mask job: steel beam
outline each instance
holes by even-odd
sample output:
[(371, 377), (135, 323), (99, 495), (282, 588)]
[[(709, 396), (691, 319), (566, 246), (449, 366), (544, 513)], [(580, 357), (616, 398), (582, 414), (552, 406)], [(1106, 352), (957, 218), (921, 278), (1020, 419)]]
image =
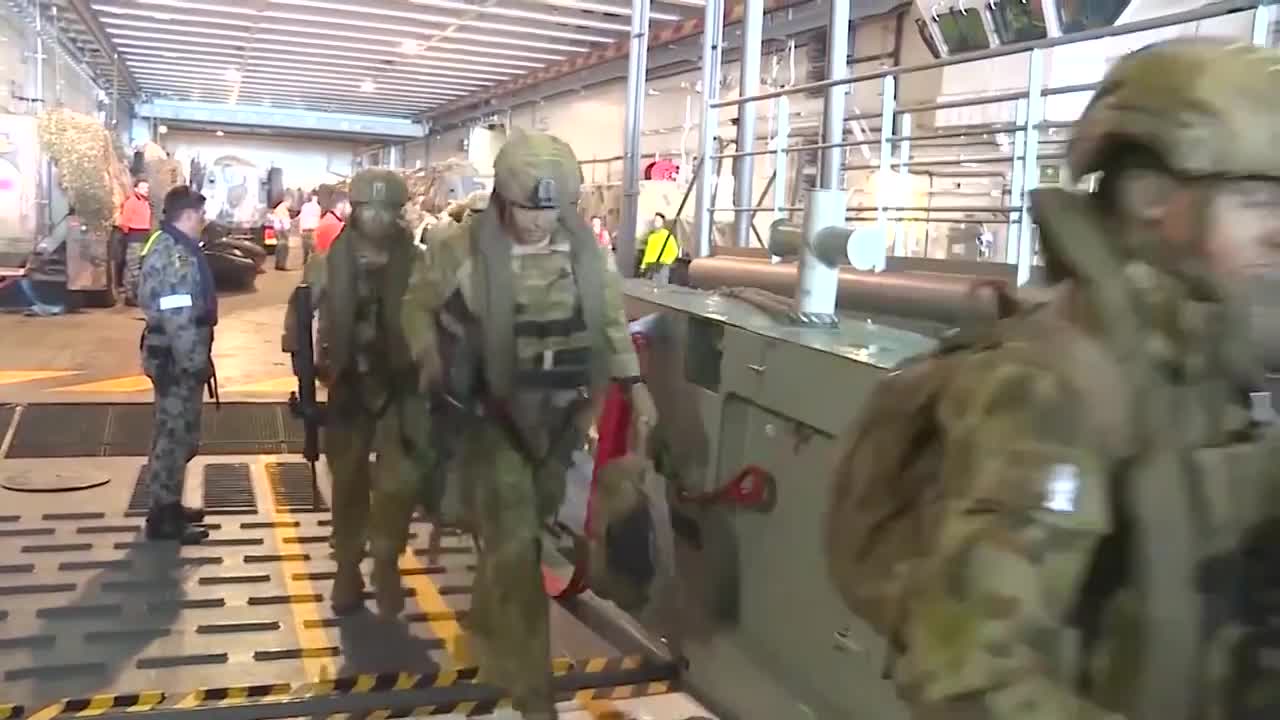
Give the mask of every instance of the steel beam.
[[(535, 83), (476, 102), (469, 98), (452, 102), (426, 114), (432, 121), (432, 126), (443, 132), (495, 112), (504, 112), (516, 107), (549, 99), (558, 95), (573, 92), (626, 77), (627, 61), (625, 57), (620, 58)], [(771, 40), (803, 35), (808, 32), (827, 27), (829, 20), (829, 5), (827, 0), (816, 0), (771, 16), (764, 29), (763, 40)], [(656, 46), (650, 42), (648, 68), (650, 77), (680, 63), (699, 63), (701, 58), (701, 29), (703, 21), (698, 20), (699, 32), (683, 39)], [(884, 14), (900, 3), (896, 0), (876, 0), (852, 8), (853, 20)], [(722, 36), (722, 50), (725, 57), (741, 44), (730, 36)]]
[(631, 21), (631, 31), (625, 117), (623, 198), (621, 221), (616, 244), (618, 256), (622, 259), (619, 270), (628, 278), (634, 273), (638, 219), (638, 208), (640, 173), (640, 153), (641, 131), (646, 86), (650, 0), (632, 0)]
[[(759, 92), (764, 0), (745, 0), (742, 36), (742, 52), (740, 60), (740, 94), (753, 95)], [(734, 161), (734, 188), (735, 206), (750, 206), (753, 200), (754, 156), (745, 154)], [(741, 151), (752, 150), (755, 139), (755, 122), (758, 108), (753, 102), (738, 106), (736, 148)], [(748, 247), (750, 242), (753, 213), (741, 210), (735, 217), (735, 246)]]
[[(499, 84), (464, 100), (457, 101), (429, 115), (437, 120), (441, 114), (471, 108), (496, 98), (580, 71), (626, 57), (630, 43), (616, 42), (580, 56)], [(653, 49), (697, 35), (703, 31), (702, 20), (697, 18), (675, 23), (665, 23), (650, 35), (648, 48)], [(725, 16), (727, 24), (742, 20), (745, 0), (730, 0), (726, 4)], [(780, 10), (802, 4), (804, 0), (763, 0), (766, 11)], [(878, 0), (887, 4), (891, 0)]]
[(258, 126), (285, 129), (328, 132), (396, 139), (418, 139), (425, 135), (424, 124), (412, 120), (340, 113), (331, 113), (241, 105), (233, 105), (188, 101), (155, 100), (136, 105), (136, 116), (159, 121), (179, 121), (223, 125)]
[(705, 257), (711, 254), (714, 220), (710, 212), (716, 172), (720, 164), (712, 160), (718, 127), (717, 112), (712, 105), (718, 96), (723, 47), (723, 0), (707, 0), (703, 24), (707, 29), (702, 38), (702, 86), (698, 149), (699, 164), (698, 175), (694, 180), (697, 184), (695, 229), (696, 239), (693, 250), (694, 257)]
[(113, 65), (130, 90), (130, 97), (138, 97), (141, 93), (138, 85), (121, 59), (117, 50), (91, 7), (90, 0), (67, 0), (67, 4), (71, 7), (77, 18)]

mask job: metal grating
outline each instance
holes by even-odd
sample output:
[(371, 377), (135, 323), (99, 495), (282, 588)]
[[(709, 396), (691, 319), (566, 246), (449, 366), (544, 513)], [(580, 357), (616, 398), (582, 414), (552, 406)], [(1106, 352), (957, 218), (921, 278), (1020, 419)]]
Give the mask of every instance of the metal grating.
[[(286, 452), (300, 454), (303, 450), (305, 436), (304, 431), (304, 426), (301, 420), (288, 411), (285, 405), (281, 410), (281, 415), (284, 428), (284, 437), (286, 445)], [(323, 451), (325, 444), (325, 434), (322, 428), (318, 435), (318, 449)]]
[[(144, 457), (150, 452), (153, 423), (151, 404), (81, 404), (48, 404), (27, 406), (17, 420), (12, 442), (6, 456), (10, 458), (110, 457)], [(301, 451), (300, 430), (286, 423), (287, 405), (272, 403), (228, 403), (219, 408), (206, 404), (203, 408), (200, 453), (206, 455), (229, 454), (270, 454)], [(0, 438), (13, 413), (13, 407), (0, 405)]]
[(126, 512), (126, 517), (135, 517), (144, 516), (148, 513), (150, 506), (150, 498), (148, 465), (144, 463), (138, 470), (134, 485)]
[(15, 413), (15, 406), (11, 405), (0, 405), (0, 442), (6, 437), (10, 423)]
[(105, 454), (109, 456), (144, 456), (149, 453), (154, 422), (154, 407), (151, 403), (140, 404), (116, 405), (111, 407), (110, 420), (107, 433)]
[(204, 466), (203, 506), (206, 512), (217, 514), (257, 514), (256, 497), (253, 488), (249, 465), (245, 463), (217, 463)]
[(90, 404), (44, 404), (26, 406), (19, 420), (6, 458), (41, 458), (99, 456), (104, 444), (111, 406)]
[(267, 463), (266, 469), (274, 501), (276, 507), (294, 512), (328, 512), (329, 508), (323, 496), (319, 491), (313, 479), (310, 464), (303, 462), (287, 462), (285, 463)]
[(251, 454), (280, 452), (284, 449), (285, 437), (281, 411), (284, 406), (277, 404), (253, 403), (226, 403), (220, 408), (207, 404), (203, 407), (201, 427), (201, 452), (211, 454)]

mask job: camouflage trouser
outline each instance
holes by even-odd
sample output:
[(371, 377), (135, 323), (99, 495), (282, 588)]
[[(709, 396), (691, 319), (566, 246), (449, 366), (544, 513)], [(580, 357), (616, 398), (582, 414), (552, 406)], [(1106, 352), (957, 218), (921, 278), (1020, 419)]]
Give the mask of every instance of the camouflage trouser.
[(150, 373), (154, 390), (154, 423), (151, 448), (148, 461), (148, 480), (153, 508), (181, 501), (187, 463), (195, 456), (199, 442), (204, 384), (202, 379), (183, 373)]
[(137, 304), (137, 295), (142, 257), (141, 252), (146, 242), (128, 242), (125, 249), (125, 261), (123, 286), (126, 304), (133, 306)]
[(409, 526), (418, 497), (417, 468), (409, 462), (404, 449), (399, 415), (393, 407), (378, 420), (361, 414), (354, 417), (336, 417), (332, 413), (325, 429), (325, 451), (333, 481), (332, 537), (336, 560), (358, 562), (363, 555), (366, 539), (370, 542), (370, 550), (374, 557), (398, 558), (406, 546)]
[(460, 466), (465, 502), (478, 547), (478, 560), (470, 611), (467, 622), (485, 681), (504, 687), (511, 693), (517, 709), (543, 717), (555, 717), (550, 668), (549, 603), (543, 586), (540, 562), (541, 518), (532, 468), (522, 455), (514, 449), (502, 430), (487, 422), (467, 432), (461, 441)]
[(315, 230), (301, 230), (301, 236), (302, 242), (303, 263), (304, 267), (315, 250)]

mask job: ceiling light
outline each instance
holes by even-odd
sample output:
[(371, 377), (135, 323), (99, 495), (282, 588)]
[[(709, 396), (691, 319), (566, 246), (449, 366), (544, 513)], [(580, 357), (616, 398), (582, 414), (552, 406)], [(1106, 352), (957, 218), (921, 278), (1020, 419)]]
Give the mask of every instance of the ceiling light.
[(239, 70), (235, 68), (227, 68), (224, 74), (225, 79), (231, 82), (238, 82), (241, 78), (241, 74)]
[(167, 125), (162, 124), (157, 128), (158, 134), (164, 134), (168, 133), (168, 129)]
[(401, 42), (401, 51), (410, 54), (415, 54), (424, 49), (420, 41), (410, 39), (406, 39)]
[(360, 91), (366, 93), (370, 93), (374, 92), (376, 88), (374, 82), (370, 79), (366, 79), (361, 83), (360, 87)]
[[(432, 72), (390, 72), (377, 63), (363, 63), (330, 59), (316, 59), (307, 63), (307, 70), (297, 70), (297, 63), (279, 59), (272, 53), (257, 54), (249, 53), (247, 70), (254, 70), (260, 67), (266, 70), (287, 70), (290, 75), (309, 76), (321, 79), (330, 79), (337, 75), (354, 73), (353, 68), (366, 68), (377, 69), (383, 78), (393, 78), (430, 83), (432, 87), (450, 86), (439, 91), (463, 96), (475, 88), (490, 86), (492, 81), (443, 76)], [(209, 72), (216, 72), (230, 63), (246, 62), (244, 57), (216, 53), (178, 60), (157, 61), (155, 56), (169, 58), (168, 53), (142, 47), (138, 48), (122, 48), (129, 66), (168, 68), (181, 66), (198, 67)], [(420, 88), (416, 83), (399, 83)], [(410, 71), (415, 68), (403, 68)]]
[[(611, 5), (581, 0), (540, 0), (543, 4), (606, 14), (626, 17), (631, 15), (630, 8), (616, 5)], [(680, 15), (650, 11), (651, 19), (659, 21), (677, 21), (682, 19)]]
[[(199, 2), (187, 2), (179, 0), (138, 0), (142, 4), (208, 11), (239, 15), (253, 15), (260, 18), (274, 18), (299, 21), (312, 25), (334, 24), (346, 29), (357, 27), (381, 29), (403, 32), (407, 31), (433, 37), (441, 35), (440, 29), (417, 27), (406, 28), (399, 24), (382, 23), (343, 16), (314, 15), (270, 10), (258, 11)], [(588, 52), (587, 48), (574, 45), (527, 40), (502, 34), (480, 34), (454, 30), (456, 23), (448, 19), (429, 21), (447, 26), (449, 37), (456, 40), (473, 40), (487, 43), (511, 45), (574, 52)], [(156, 13), (152, 11), (121, 8), (94, 4), (93, 8), (105, 14), (135, 15), (145, 17), (155, 17)], [(246, 21), (184, 14), (188, 21), (219, 23), (244, 26)], [(575, 36), (570, 39), (586, 42), (611, 42), (611, 39), (586, 36)], [(466, 49), (462, 46), (433, 41), (433, 46), (452, 49)], [(391, 11), (375, 11), (363, 7), (360, 12), (383, 15)], [(424, 16), (401, 13), (423, 20)], [(313, 28), (312, 32), (325, 32)]]
[(492, 5), (472, 5), (452, 0), (409, 0), (414, 4), (481, 14), (486, 14), (549, 22), (564, 25), (593, 28), (621, 32), (629, 31), (629, 25), (621, 23), (595, 20), (573, 15), (568, 16), (548, 13), (499, 7)]
[[(219, 69), (219, 63), (212, 61), (187, 61), (171, 63), (133, 62), (129, 65), (136, 75), (164, 75), (180, 77), (191, 77), (195, 72), (195, 81)], [(296, 78), (314, 79), (322, 81), (333, 80), (333, 73), (298, 71), (285, 62), (279, 68), (288, 71), (288, 77), (281, 79), (276, 68), (249, 67), (238, 81), (252, 84), (275, 81), (280, 84), (291, 86), (295, 84)], [(469, 89), (445, 89), (439, 83), (421, 84), (387, 81), (385, 73), (381, 79), (381, 88), (387, 92), (408, 93), (415, 97), (449, 99), (463, 97), (469, 94)], [(234, 82), (229, 80), (217, 79), (209, 82)]]
[(215, 134), (218, 137), (222, 137), (226, 134), (221, 130), (217, 130)]
[[(459, 74), (463, 77), (499, 79), (506, 79), (526, 73), (528, 69), (512, 68), (493, 68), (471, 63), (436, 60), (410, 60), (391, 55), (372, 55), (367, 50), (362, 53), (347, 53), (337, 50), (326, 50), (319, 47), (306, 47), (282, 45), (271, 45), (270, 49), (255, 50), (252, 41), (217, 40), (201, 37), (194, 41), (188, 40), (184, 45), (168, 44), (155, 40), (172, 40), (173, 36), (152, 32), (115, 31), (110, 33), (116, 45), (140, 45), (144, 47), (164, 47), (186, 50), (188, 54), (209, 51), (226, 54), (230, 51), (221, 47), (198, 47), (194, 44), (232, 47), (251, 55), (260, 54), (299, 56), (318, 55), (322, 58), (349, 58), (361, 60), (382, 60), (430, 67), (440, 74)], [(512, 64), (516, 61), (495, 60)], [(457, 68), (457, 70), (446, 70), (438, 68)], [(134, 36), (151, 40), (138, 40)], [(533, 67), (542, 67), (537, 62)]]
[[(175, 34), (187, 36), (194, 42), (212, 45), (243, 46), (256, 46), (255, 38), (246, 36), (243, 31), (217, 30), (192, 26), (175, 26), (171, 24), (145, 23), (126, 21), (115, 21), (107, 25), (108, 32), (112, 35), (162, 38), (169, 39)], [(518, 72), (507, 68), (487, 68), (483, 64), (510, 65), (529, 68), (542, 68), (546, 63), (525, 59), (485, 58), (463, 53), (429, 51), (423, 46), (416, 51), (425, 57), (476, 63), (483, 69), (497, 71)], [(290, 42), (334, 48), (344, 48), (363, 51), (362, 55), (367, 55), (368, 51), (385, 49), (381, 44), (375, 45), (334, 41), (331, 37), (305, 37), (291, 36)], [(126, 23), (132, 27), (153, 28), (164, 32), (153, 32), (131, 29), (117, 29), (116, 25)], [(320, 54), (350, 55), (345, 53), (315, 49), (306, 50)], [(472, 66), (434, 61), (432, 63), (460, 67)], [(395, 61), (393, 57), (383, 56), (384, 60)], [(236, 39), (218, 39), (223, 37)], [(204, 37), (210, 35), (218, 37)]]
[[(441, 23), (448, 25), (459, 25), (520, 33), (535, 34), (581, 41), (610, 42), (615, 38), (583, 35), (579, 32), (554, 30), (535, 27), (469, 20), (459, 17), (452, 17), (363, 6), (358, 11), (365, 14)], [(343, 12), (352, 10), (350, 4), (315, 0), (270, 0), (275, 4), (288, 5)], [(480, 10), (477, 6), (465, 5), (468, 14)]]

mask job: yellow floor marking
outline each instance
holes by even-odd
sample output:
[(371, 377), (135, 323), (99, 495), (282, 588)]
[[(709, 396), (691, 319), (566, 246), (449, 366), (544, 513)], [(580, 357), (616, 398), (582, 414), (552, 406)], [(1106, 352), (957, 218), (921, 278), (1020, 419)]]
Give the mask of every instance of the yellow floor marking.
[(293, 375), (277, 378), (247, 382), (243, 384), (228, 384), (223, 389), (230, 392), (261, 392), (284, 393), (297, 389), (297, 379)]
[[(415, 592), (416, 603), (429, 619), (428, 623), (433, 634), (444, 643), (445, 650), (453, 669), (474, 664), (474, 659), (469, 656), (460, 645), (464, 631), (456, 617), (456, 613), (446, 602), (433, 581), (427, 575), (417, 574), (402, 578)], [(406, 548), (401, 560), (401, 567), (419, 571), (424, 567), (410, 549)]]
[(35, 381), (80, 374), (81, 371), (67, 370), (0, 370), (0, 385)]
[[(285, 553), (290, 546), (283, 539), (299, 534), (301, 528), (289, 528), (281, 526), (294, 519), (288, 510), (276, 506), (267, 478), (266, 463), (282, 461), (277, 456), (261, 456), (258, 461), (256, 492), (265, 499), (268, 514), (274, 525), (273, 532), (276, 538), (277, 552)], [(328, 598), (324, 598), (321, 603), (290, 603), (288, 607), (294, 622), (295, 632), (301, 646), (305, 648), (326, 647), (331, 643), (324, 629), (319, 627), (308, 627), (307, 622), (321, 620), (322, 608), (327, 606)], [(309, 572), (308, 563), (296, 560), (286, 560), (279, 563), (284, 580), (286, 595), (316, 595), (315, 588), (303, 573)], [(324, 682), (336, 678), (336, 658), (328, 657), (319, 658), (303, 656), (302, 661), (307, 680), (311, 682)]]
[(56, 392), (112, 393), (127, 393), (148, 391), (152, 389), (151, 380), (144, 375), (134, 375), (75, 385), (50, 389)]

